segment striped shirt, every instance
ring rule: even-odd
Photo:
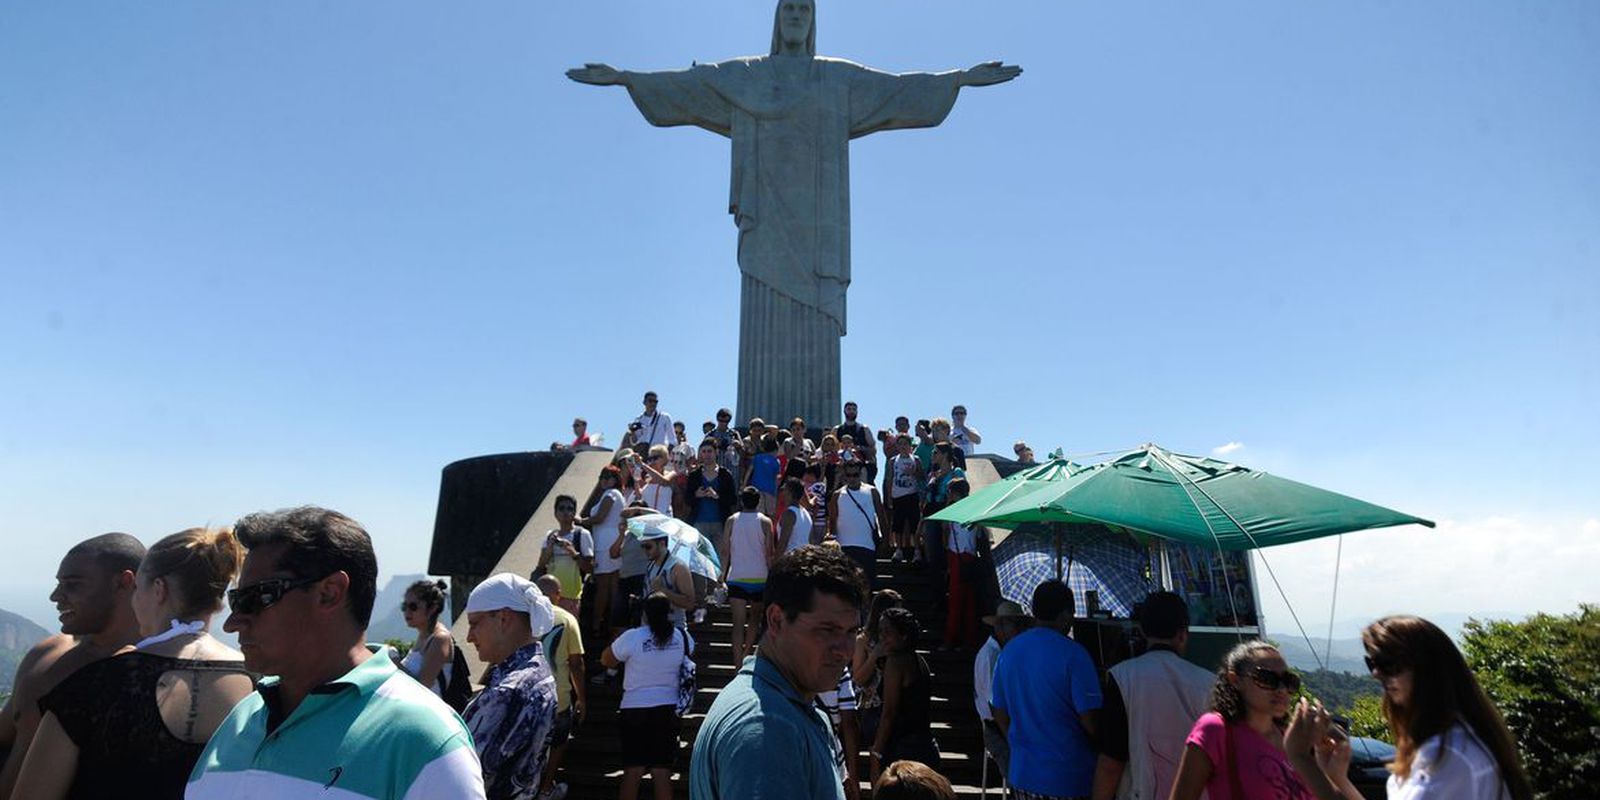
[[[379,651],[340,678],[313,690],[287,716],[280,711],[277,678],[263,678],[258,691],[239,702],[210,740],[192,771],[185,795],[188,800],[244,800],[313,797],[326,800],[453,798],[485,798],[478,759],[466,728],[452,710],[434,694],[397,668],[385,651]]]

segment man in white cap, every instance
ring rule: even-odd
[[[486,796],[491,800],[532,800],[538,796],[558,706],[557,688],[538,638],[551,629],[554,617],[550,602],[532,582],[508,572],[489,577],[472,591],[467,602],[468,639],[484,663],[492,665],[482,691],[462,714],[482,764]]]
[[[1002,778],[1006,778],[1010,751],[1006,738],[995,721],[991,704],[993,692],[993,674],[1002,649],[1009,640],[1032,625],[1032,620],[1017,602],[1002,600],[998,605],[995,614],[981,618],[994,632],[975,656],[974,673],[975,706],[980,719],[985,748],[997,765]]]

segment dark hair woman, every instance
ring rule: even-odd
[[[221,607],[223,594],[240,567],[242,548],[231,530],[194,528],[166,537],[148,550],[135,575],[132,604],[143,638],[134,649],[79,669],[38,701],[44,716],[24,762],[12,796],[20,798],[111,797],[180,798],[204,745],[238,701],[254,690],[240,653],[209,636],[210,619]]]
[[[875,735],[882,710],[882,698],[881,694],[882,676],[881,668],[886,656],[880,635],[880,623],[883,613],[888,609],[902,607],[903,597],[894,589],[882,589],[873,592],[868,603],[866,622],[856,639],[851,666],[852,675],[857,687],[858,721],[861,736],[869,743]]]
[[[455,645],[450,630],[440,620],[448,587],[445,581],[418,580],[409,586],[400,605],[406,625],[416,630],[417,635],[412,647],[399,666],[440,697],[451,677]]]
[[[1384,616],[1363,629],[1362,637],[1368,669],[1384,685],[1383,712],[1397,749],[1386,792],[1392,800],[1420,800],[1434,797],[1455,800],[1531,800],[1533,791],[1504,720],[1486,696],[1451,638],[1434,624],[1413,615]],[[1360,799],[1360,794],[1348,779],[1348,747],[1328,735],[1330,722],[1325,711],[1302,703],[1290,733],[1296,766],[1321,797]],[[1304,725],[1312,731],[1304,737],[1295,734]]]
[[[1240,643],[1225,657],[1212,691],[1212,710],[1201,716],[1190,731],[1169,800],[1195,800],[1203,792],[1216,799],[1268,797],[1290,800],[1314,800],[1285,754],[1284,738],[1292,699],[1301,684],[1298,676],[1291,672],[1278,649],[1260,640]]]
[[[671,620],[672,605],[666,594],[654,591],[643,602],[645,624],[621,633],[602,654],[602,663],[611,670],[626,662],[624,690],[619,713],[622,765],[624,769],[620,792],[620,800],[636,800],[643,775],[649,770],[656,800],[670,800],[672,794],[671,775],[678,747],[680,720],[676,713],[679,666],[684,656],[693,652],[694,642],[685,629],[674,626]]]
[[[893,608],[885,611],[880,619],[879,632],[886,656],[882,669],[882,713],[869,750],[871,757],[869,776],[875,781],[883,766],[902,760],[916,761],[938,769],[940,753],[931,733],[931,670],[916,649],[922,630],[915,616],[905,608]]]

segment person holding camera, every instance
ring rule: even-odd
[[[950,441],[961,449],[963,456],[973,455],[977,445],[982,443],[982,437],[976,430],[967,426],[967,409],[962,405],[955,405],[951,412],[953,423],[950,433]]]
[[[634,444],[642,449],[659,445],[671,446],[676,443],[673,434],[673,418],[668,414],[658,410],[658,395],[653,391],[647,391],[643,397],[644,412],[628,426]]]
[[[867,481],[874,482],[877,474],[876,449],[871,429],[858,421],[858,405],[852,401],[844,403],[843,410],[845,421],[836,427],[836,434],[842,443],[847,435],[852,441],[856,449],[856,456],[863,462]]]

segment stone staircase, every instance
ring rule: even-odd
[[[941,772],[955,785],[959,797],[977,797],[981,795],[982,739],[972,699],[973,651],[932,652],[942,630],[942,619],[936,608],[945,587],[934,587],[929,577],[915,568],[880,558],[877,564],[877,587],[897,589],[926,630],[921,651],[933,673],[932,725],[942,756]],[[589,686],[587,719],[569,747],[565,768],[559,779],[569,784],[569,798],[580,800],[616,798],[621,775],[617,725],[621,680],[603,687]],[[698,646],[695,655],[700,690],[692,711],[683,718],[680,753],[673,781],[675,798],[688,798],[687,772],[693,740],[716,694],[737,672],[732,663],[730,612],[725,608],[712,608],[704,624],[690,628]],[[598,649],[590,648],[590,676],[600,672]],[[641,789],[640,798],[651,798],[648,775]],[[992,766],[988,775],[993,788],[1000,784]],[[867,763],[864,750],[858,762],[865,778]],[[991,788],[989,796],[999,798],[998,789]],[[861,797],[869,797],[865,781]]]

